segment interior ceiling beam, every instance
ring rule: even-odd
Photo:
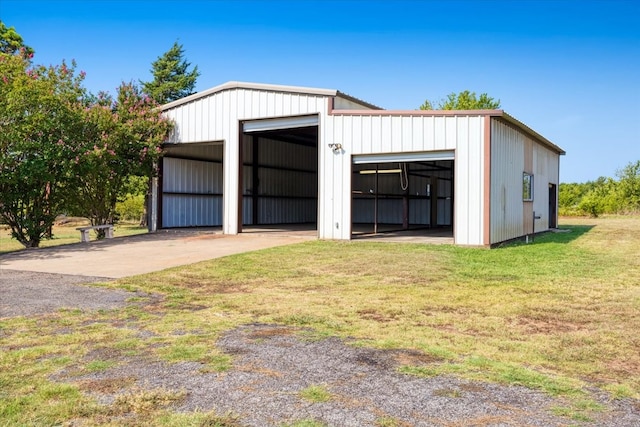
[[[283,130],[273,130],[252,132],[251,134],[261,137],[283,142],[312,147],[316,147],[318,143],[318,130],[316,126],[307,127]]]
[[[452,168],[428,167],[422,167],[420,168],[412,168],[408,171],[411,172],[437,172],[448,171],[452,171]]]

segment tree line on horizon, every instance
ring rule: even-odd
[[[606,214],[640,214],[640,160],[629,162],[625,167],[616,172],[616,179],[608,177],[600,177],[596,180],[583,183],[561,183],[559,187],[559,214],[565,216],[587,216],[596,217]]]

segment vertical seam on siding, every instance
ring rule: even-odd
[[[484,130],[484,206],[483,213],[484,217],[483,226],[483,244],[488,247],[491,243],[490,239],[491,211],[490,207],[491,197],[491,191],[490,193],[491,185],[491,117],[487,115],[484,118],[485,129]]]

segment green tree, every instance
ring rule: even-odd
[[[596,217],[603,214],[623,214],[640,212],[640,160],[630,163],[615,173],[618,180],[606,177],[600,177],[596,180],[583,183],[560,184],[559,195],[559,206],[561,215],[587,215]]]
[[[617,171],[616,175],[619,179],[618,188],[618,194],[620,202],[620,210],[626,212],[640,212],[640,160],[633,162],[631,162],[622,169]]]
[[[83,111],[85,127],[78,141],[84,148],[73,160],[76,166],[76,175],[79,184],[76,196],[70,206],[75,214],[88,217],[93,225],[112,223],[116,222],[116,203],[124,199],[131,188],[131,176],[148,177],[152,175],[161,151],[160,146],[172,128],[172,124],[163,116],[156,102],[144,94],[132,82],[119,86],[116,100],[103,93],[98,95]],[[104,230],[97,230],[98,239],[104,237]]]
[[[559,198],[558,202],[560,215],[580,215],[581,213],[579,206],[582,199],[590,189],[585,183],[560,183],[559,190]]]
[[[75,74],[75,63],[70,68],[63,62],[61,66],[32,67],[25,56],[0,53],[0,219],[10,227],[12,236],[26,247],[38,247],[43,238],[50,237],[49,232],[57,214],[61,212],[69,195],[67,191],[74,179],[72,158],[75,154],[75,138],[82,124],[81,110],[79,101],[84,93],[81,85],[84,73]]]
[[[468,89],[457,94],[455,93],[450,93],[445,100],[434,102],[427,100],[420,106],[420,110],[494,110],[500,108],[500,100],[495,100],[484,92],[477,97],[475,92],[470,92]]]
[[[30,58],[34,55],[34,49],[24,44],[22,37],[17,33],[14,27],[7,27],[0,19],[0,52],[6,54],[12,55],[21,52],[25,56]]]
[[[617,189],[618,182],[608,177],[600,177],[595,181],[590,181],[584,184],[585,192],[578,204],[578,211],[582,214],[597,217],[603,214],[611,214],[619,212],[620,202]]]
[[[143,91],[160,104],[164,104],[184,97],[194,93],[195,82],[200,74],[196,65],[191,71],[187,71],[190,65],[184,58],[184,50],[182,45],[175,42],[172,47],[155,61],[153,62],[151,71],[154,77],[152,81],[148,82],[140,82],[143,87]]]

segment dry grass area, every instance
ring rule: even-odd
[[[76,418],[100,420],[104,412],[80,392],[91,384],[64,385],[52,383],[47,376],[61,369],[100,369],[100,363],[89,366],[86,355],[107,348],[121,356],[147,354],[169,361],[201,361],[215,370],[228,369],[230,360],[211,344],[223,332],[240,324],[259,322],[307,328],[307,340],[331,336],[356,338],[356,345],[407,351],[412,357],[399,358],[402,372],[429,377],[445,373],[479,380],[522,385],[568,399],[567,415],[578,420],[599,409],[586,392],[594,387],[610,393],[611,398],[640,399],[640,216],[597,219],[563,218],[560,226],[570,232],[539,235],[532,244],[512,244],[492,250],[408,244],[315,241],[239,255],[122,280],[108,285],[164,295],[164,299],[148,305],[95,313],[69,311],[35,318],[1,319],[0,323],[0,419],[16,420],[28,410],[47,422],[58,423]],[[210,415],[195,414],[188,418],[166,412],[165,404],[179,395],[139,396],[140,410],[165,417],[164,425],[194,425]],[[140,331],[154,338],[142,341]],[[96,387],[117,387],[117,384],[101,384]],[[86,413],[77,413],[80,403]]]
[[[80,232],[75,228],[90,225],[89,220],[82,218],[72,218],[65,218],[54,225],[53,230],[53,238],[40,241],[40,247],[48,247],[80,242]],[[25,247],[16,240],[11,238],[11,231],[8,226],[0,224],[0,254],[14,251],[23,250]],[[114,237],[146,233],[147,231],[146,227],[140,227],[136,224],[130,223],[119,223],[114,228]],[[92,235],[92,239],[96,237]]]

